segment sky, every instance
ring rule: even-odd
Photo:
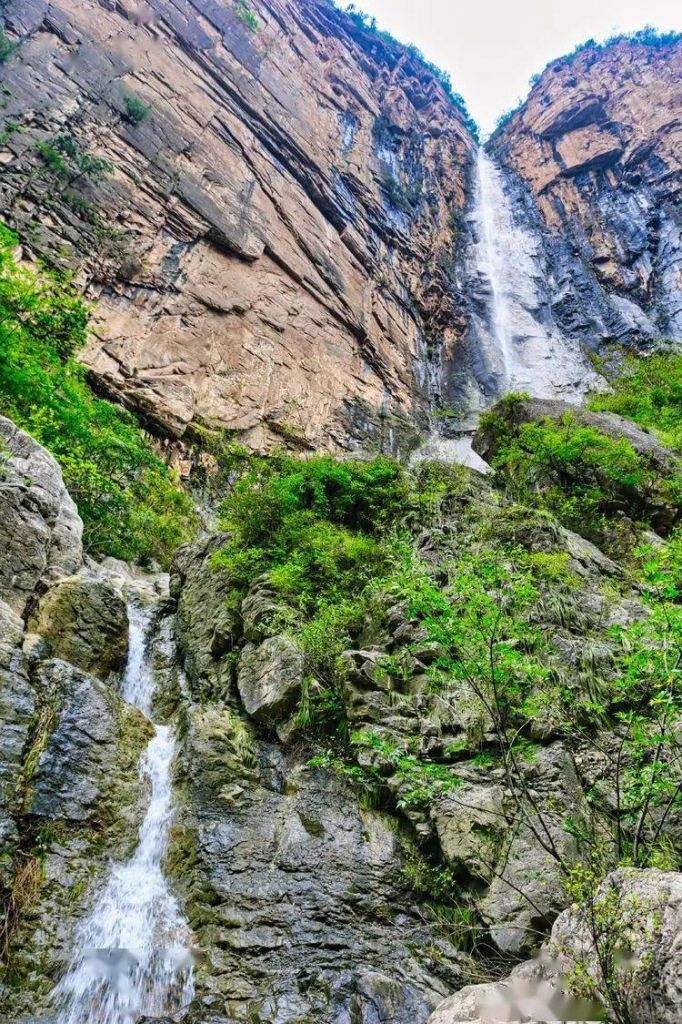
[[[464,96],[470,111],[485,133],[491,132],[498,117],[527,94],[529,76],[541,70],[548,61],[563,55],[588,38],[603,39],[617,32],[630,32],[650,24],[662,30],[682,30],[682,0],[356,0],[357,8],[376,17],[379,27],[387,30],[403,42],[416,44],[426,57],[451,74],[454,89]]]

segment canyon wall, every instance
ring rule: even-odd
[[[369,443],[397,452],[410,447],[427,418],[433,352],[455,347],[464,323],[453,277],[455,237],[474,145],[464,114],[437,75],[410,51],[366,29],[324,0],[255,0],[254,4],[188,0],[10,0],[3,7],[7,37],[17,47],[3,67],[0,197],[7,221],[18,231],[29,257],[44,256],[77,273],[96,303],[95,334],[85,357],[98,388],[134,410],[155,429],[177,439],[205,425],[236,431],[247,443],[264,449],[283,440],[301,448],[350,448]]]
[[[494,134],[489,148],[511,175],[521,216],[543,232],[548,274],[547,287],[552,314],[571,337],[594,345],[605,339],[640,343],[662,338],[682,340],[682,261],[680,196],[682,189],[682,41],[679,36],[660,37],[645,31],[632,40],[622,39],[600,46],[589,43],[575,54],[551,63],[538,79],[525,103]]]

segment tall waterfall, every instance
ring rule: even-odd
[[[509,390],[524,390],[537,397],[560,397],[576,402],[591,383],[593,376],[577,343],[563,336],[554,322],[547,298],[546,280],[552,269],[546,265],[539,238],[516,219],[508,182],[505,188],[505,175],[481,147],[477,156],[475,202],[473,214],[474,247],[469,259],[469,276],[479,300],[473,319],[470,342],[471,360],[475,374],[485,394],[484,406]]]
[[[114,865],[88,917],[79,925],[72,964],[54,992],[59,1011],[56,1024],[133,1024],[140,1016],[172,1013],[191,1000],[193,992],[190,932],[162,870],[172,815],[171,777],[175,743],[171,728],[158,725],[140,764],[140,773],[150,792],[150,804],[140,829],[138,847],[129,861]],[[129,604],[130,638],[128,661],[122,688],[122,697],[150,718],[155,684],[151,660],[145,648],[152,608]]]

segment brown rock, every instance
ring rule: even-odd
[[[461,333],[462,315],[442,267],[452,255],[455,238],[451,214],[464,208],[466,175],[474,144],[461,114],[434,75],[406,49],[378,40],[325,0],[251,0],[256,30],[243,23],[231,2],[154,0],[150,18],[137,16],[138,5],[69,0],[25,6],[10,0],[7,24],[26,34],[16,57],[2,69],[10,90],[4,113],[23,127],[8,143],[8,161],[0,169],[0,199],[21,234],[31,223],[31,248],[52,258],[62,248],[97,298],[96,333],[84,357],[105,390],[175,437],[182,437],[196,420],[239,432],[253,448],[288,442],[298,447],[340,448],[365,440],[394,451],[415,444],[415,423],[426,426],[427,386],[424,369],[428,341],[453,346]],[[97,185],[85,180],[58,188],[35,148],[67,132],[83,150],[111,160],[116,172]],[[125,94],[139,97],[151,110],[137,125],[126,116]]]

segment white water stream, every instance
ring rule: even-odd
[[[171,727],[158,725],[140,764],[140,774],[150,791],[149,807],[140,829],[138,847],[129,861],[113,865],[104,887],[88,917],[79,925],[72,964],[56,989],[55,997],[59,1010],[56,1024],[132,1024],[144,1015],[155,1016],[172,1013],[190,1001],[193,991],[190,932],[162,870],[172,816],[172,792],[171,781],[175,742]],[[145,647],[153,608],[129,604],[130,638],[128,661],[122,688],[122,697],[150,718],[155,684],[151,660]]]
[[[535,397],[558,397],[577,402],[595,379],[577,341],[564,337],[554,322],[545,299],[545,279],[552,269],[545,265],[539,240],[529,228],[517,223],[502,171],[481,148],[477,156],[474,220],[476,243],[474,250],[475,270],[487,296],[487,322],[477,330],[476,345],[483,348],[489,374],[495,382],[495,398],[511,390],[526,391]]]
[[[509,391],[522,391],[539,398],[560,398],[577,404],[588,389],[598,386],[598,378],[589,365],[577,341],[564,337],[554,321],[547,297],[546,279],[551,273],[538,236],[515,216],[511,187],[502,171],[480,147],[476,162],[474,205],[471,214],[473,242],[467,255],[467,277],[478,301],[472,310],[469,337],[470,379],[463,395],[461,418],[453,436],[445,436],[436,428],[426,443],[412,458],[413,462],[434,458],[466,465],[485,473],[489,468],[471,449],[471,440],[479,415]]]

